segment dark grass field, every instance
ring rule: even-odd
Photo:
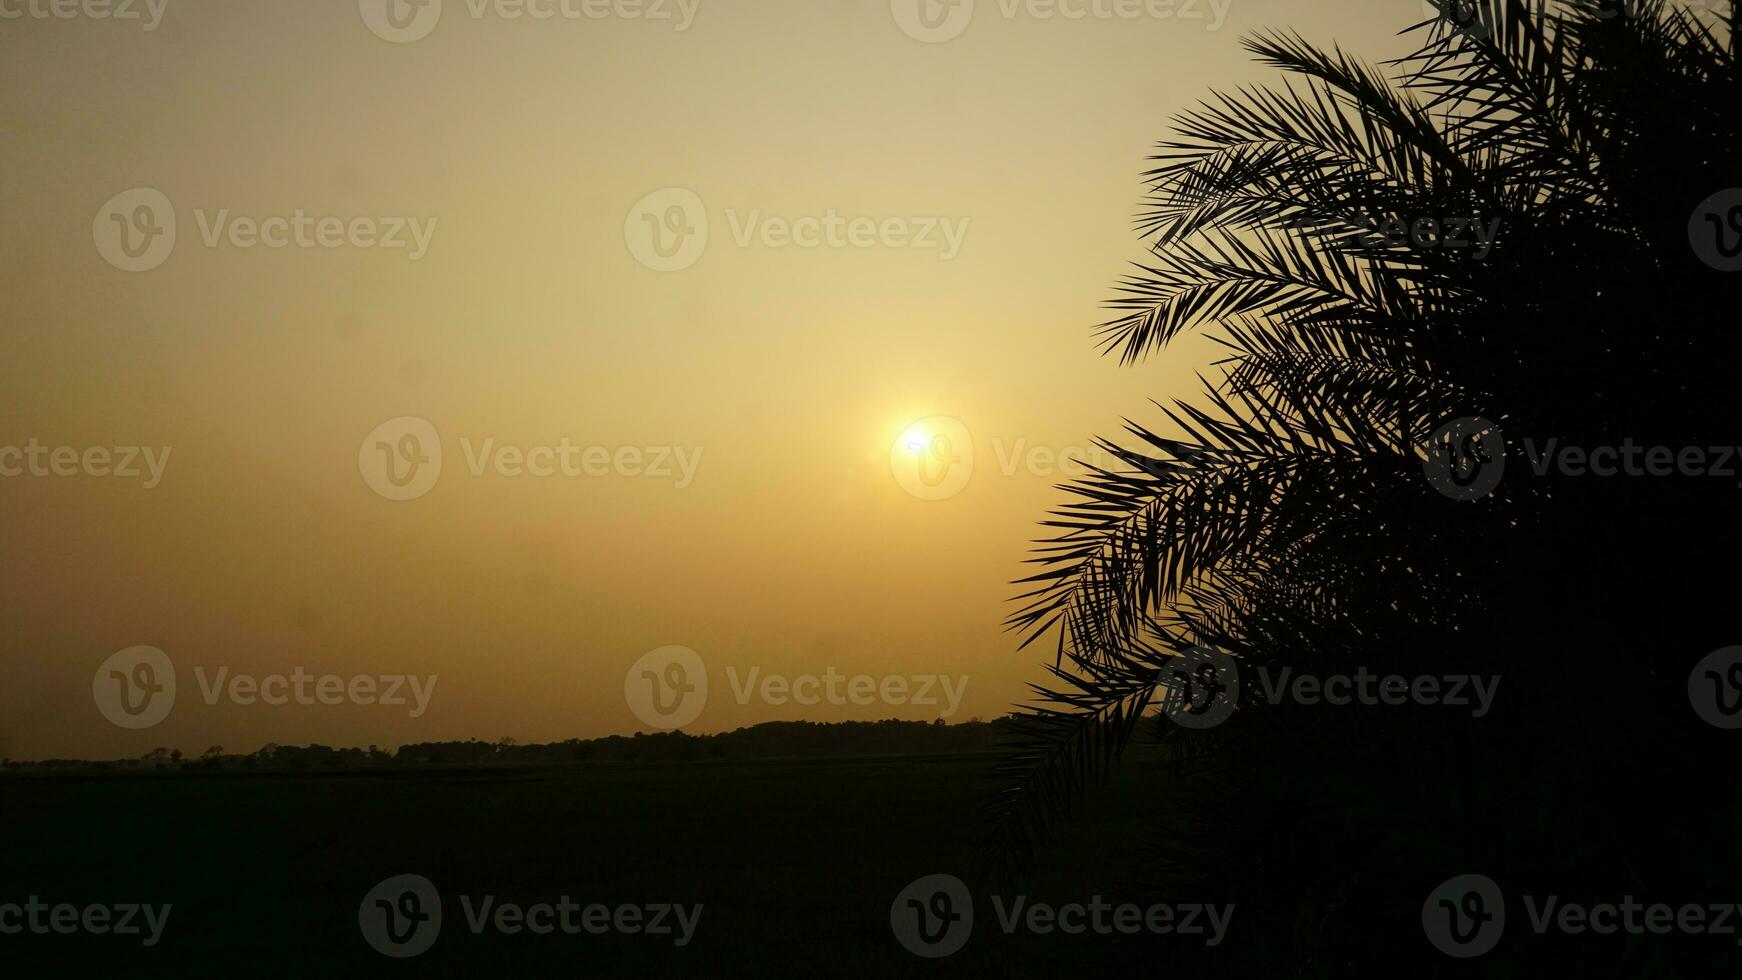
[[[911,880],[930,874],[974,875],[987,840],[988,756],[915,756],[824,760],[310,773],[44,774],[0,778],[0,824],[5,840],[0,902],[173,903],[161,943],[147,950],[138,937],[0,935],[11,976],[302,976],[483,975],[876,977],[1001,975],[1038,976],[1093,967],[1140,968],[1152,953],[1104,938],[1002,932],[985,898],[976,898],[976,927],[966,947],[948,959],[921,960],[896,943],[889,921],[892,900]],[[1059,904],[1118,894],[1122,862],[1145,820],[1137,781],[1127,776],[1076,818],[1019,891]],[[472,933],[460,905],[459,895],[522,903],[673,903],[704,906],[692,942],[680,949],[672,936]],[[433,880],[443,897],[444,925],[434,947],[413,959],[394,960],[373,951],[358,929],[358,905],[378,881],[406,873]]]

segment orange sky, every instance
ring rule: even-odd
[[[1130,370],[1096,356],[1089,333],[1111,282],[1141,252],[1130,231],[1146,149],[1206,89],[1268,78],[1237,47],[1242,32],[1281,25],[1379,57],[1402,53],[1394,30],[1422,18],[1417,0],[1077,2],[1082,18],[1044,17],[1051,3],[980,0],[966,21],[914,21],[901,0],[750,0],[611,7],[609,17],[510,17],[517,7],[449,0],[417,39],[383,40],[351,0],[167,0],[156,22],[33,16],[31,0],[3,0],[0,24],[0,194],[8,221],[0,242],[0,499],[6,683],[0,686],[0,757],[137,756],[157,746],[251,752],[265,742],[361,745],[479,737],[545,741],[648,729],[626,698],[625,675],[649,650],[685,646],[706,665],[709,698],[687,730],[706,733],[777,718],[965,718],[1001,714],[1041,672],[1000,627],[1025,548],[1062,475],[1053,460],[1131,416],[1158,423],[1146,400],[1194,394],[1206,346]],[[220,671],[235,676],[436,677],[425,705],[261,703],[204,691]],[[160,724],[136,731],[110,723],[94,702],[92,677],[112,654],[139,644],[162,649],[176,667],[177,700]],[[413,455],[441,446],[440,478],[396,488],[368,460],[403,460],[405,418],[418,419]],[[842,687],[806,706],[756,687],[769,677]],[[915,678],[948,678],[960,703],[915,704]],[[854,703],[848,684],[908,683],[907,694]],[[959,468],[903,471],[907,443]],[[154,220],[159,199],[174,216],[174,248]],[[108,475],[137,446],[139,476]]]

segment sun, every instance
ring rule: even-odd
[[[923,423],[915,423],[905,430],[897,440],[897,444],[911,452],[918,453],[924,452],[930,444],[931,438],[931,433]]]

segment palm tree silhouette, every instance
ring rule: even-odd
[[[1238,903],[1246,942],[1217,952],[1222,961],[1309,975],[1410,958],[1451,966],[1422,936],[1421,906],[1434,884],[1466,871],[1597,901],[1657,888],[1666,902],[1696,901],[1733,878],[1742,851],[1711,833],[1710,814],[1738,797],[1718,767],[1723,735],[1689,711],[1688,668],[1742,633],[1734,612],[1742,489],[1678,456],[1670,474],[1596,476],[1559,448],[1712,448],[1742,444],[1736,315],[1742,280],[1721,267],[1741,240],[1742,78],[1734,43],[1737,14],[1702,15],[1659,2],[1434,1],[1440,16],[1411,28],[1421,43],[1387,73],[1284,32],[1249,37],[1247,49],[1288,76],[1283,86],[1217,95],[1177,120],[1177,136],[1159,145],[1138,225],[1150,255],[1122,284],[1097,343],[1137,365],[1186,332],[1206,328],[1227,350],[1199,400],[1159,406],[1173,432],[1128,421],[1127,441],[1097,443],[1121,463],[1066,487],[1074,499],[1050,518],[1011,626],[1029,643],[1056,641],[1052,683],[1020,717],[1022,735],[1003,764],[996,854],[1006,872],[1022,869],[1079,794],[1106,773],[1204,648],[1225,652],[1242,679],[1237,707],[1224,725],[1155,724],[1170,767],[1141,888]],[[1327,705],[1265,695],[1283,673],[1499,677],[1492,710],[1481,718],[1446,704]],[[1534,942],[1518,927],[1490,957],[1517,963],[1616,962],[1619,944]],[[1710,936],[1627,950],[1641,974],[1734,953]]]

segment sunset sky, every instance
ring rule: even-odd
[[[1395,31],[1425,17],[1419,0],[1156,0],[1171,16],[1096,16],[1144,4],[1063,0],[1083,18],[1042,17],[1054,4],[980,0],[960,35],[928,44],[904,30],[902,0],[700,0],[689,23],[626,16],[534,19],[476,0],[448,0],[426,37],[384,40],[352,0],[167,0],[159,22],[29,16],[31,0],[5,0],[0,25],[0,197],[8,220],[0,241],[0,470],[3,599],[0,757],[130,757],[159,746],[251,752],[265,743],[367,745],[473,738],[545,741],[648,730],[625,700],[625,673],[649,650],[686,646],[707,665],[710,697],[688,732],[714,732],[772,719],[939,718],[944,705],[738,703],[734,677],[823,675],[967,678],[955,721],[1007,712],[1048,657],[1001,630],[1024,554],[1066,473],[1052,463],[1131,418],[1161,424],[1149,400],[1195,394],[1211,347],[1187,342],[1162,361],[1125,369],[1095,352],[1090,332],[1113,280],[1143,253],[1131,230],[1146,152],[1207,91],[1273,78],[1238,47],[1243,32],[1284,25],[1376,60],[1406,51]],[[223,670],[229,675],[436,676],[428,707],[207,703],[200,684]],[[111,725],[93,702],[93,675],[111,654],[140,644],[162,649],[178,672],[175,710],[145,731]],[[442,450],[440,477],[419,496],[394,501],[366,478],[384,422],[426,421]],[[104,240],[118,194],[155,189],[174,211],[175,248],[152,269],[125,272]],[[150,447],[137,476],[53,475],[56,449]],[[906,478],[902,452],[961,451],[964,430],[974,469],[963,485]],[[636,237],[689,228],[688,255]],[[280,248],[253,241],[250,224],[278,218]]]

